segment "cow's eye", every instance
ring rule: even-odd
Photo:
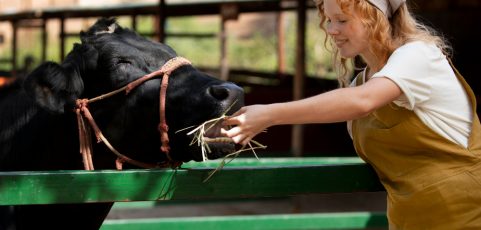
[[[129,65],[133,64],[128,60],[124,59],[121,59],[117,60],[116,66],[117,65]]]

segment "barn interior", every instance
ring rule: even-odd
[[[207,63],[201,61],[202,57],[187,57],[199,62],[198,67],[222,79],[232,81],[245,88],[247,104],[260,104],[299,99],[337,88],[339,83],[332,76],[332,70],[324,66],[322,60],[308,66],[308,61],[319,49],[313,47],[309,39],[315,40],[315,47],[322,45],[322,35],[312,30],[318,23],[314,2],[310,0],[261,0],[163,1],[106,1],[107,5],[94,5],[93,1],[71,0],[30,1],[26,0],[11,1],[1,0],[0,5],[0,86],[9,84],[17,78],[25,75],[41,62],[48,60],[62,60],[74,42],[78,41],[78,33],[99,17],[119,17],[123,25],[157,41],[174,44],[183,39],[214,41],[217,55]],[[297,196],[282,199],[217,201],[205,204],[180,203],[164,204],[153,202],[119,204],[110,215],[110,219],[181,216],[196,216],[273,213],[354,211],[358,210],[385,211],[385,192],[371,193]],[[453,48],[452,61],[476,93],[480,115],[481,81],[477,55],[481,53],[481,36],[480,23],[481,2],[477,0],[408,0],[420,20],[436,29],[449,41]],[[356,157],[351,139],[346,131],[346,123],[272,127],[264,134],[258,136],[256,140],[269,147],[258,152],[259,157]],[[236,65],[233,52],[227,47],[239,39],[267,37],[267,33],[277,39],[266,41],[273,48],[269,50],[273,62],[260,68],[247,65]],[[192,17],[207,23],[204,31],[174,30],[168,21],[186,17]],[[199,45],[197,53],[212,52]],[[141,23],[150,19],[149,29]]]

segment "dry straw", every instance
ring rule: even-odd
[[[190,145],[194,145],[197,144],[201,149],[203,162],[208,160],[208,154],[211,150],[208,143],[215,142],[222,142],[226,143],[233,142],[231,138],[225,137],[210,138],[205,135],[209,130],[213,128],[217,125],[222,122],[228,117],[226,114],[235,103],[235,101],[220,117],[209,120],[203,123],[186,134],[189,135],[194,135]],[[237,157],[241,153],[248,151],[251,151],[258,160],[258,157],[255,151],[257,149],[264,149],[268,146],[263,145],[258,142],[254,140],[250,140],[248,144],[243,146],[238,150],[225,156],[222,160],[219,166],[208,175],[204,182],[210,179],[217,171],[221,169],[227,164]],[[192,127],[184,128],[176,132],[180,132],[194,127],[195,126],[190,126]]]

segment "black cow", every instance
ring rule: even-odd
[[[134,32],[119,26],[114,19],[100,19],[87,32],[81,32],[81,44],[77,44],[61,64],[47,62],[39,66],[21,82],[0,90],[0,171],[36,170],[57,170],[84,169],[79,149],[77,119],[74,111],[77,99],[92,98],[117,89],[145,75],[157,70],[170,59],[178,55],[169,46],[151,41],[141,37]],[[176,161],[202,160],[200,148],[196,145],[190,145],[192,137],[186,135],[186,132],[175,132],[188,127],[198,125],[207,120],[220,116],[228,109],[234,111],[243,105],[243,90],[236,85],[218,80],[199,71],[190,65],[184,65],[172,72],[167,90],[165,111],[169,132],[171,150],[170,155]],[[160,151],[159,132],[157,128],[159,121],[159,92],[161,76],[142,83],[128,94],[122,93],[89,105],[90,110],[100,128],[113,146],[120,152],[137,161],[154,164],[165,161],[167,155]],[[88,204],[24,206],[15,206],[15,216],[17,229],[98,229],[111,208],[112,203]],[[116,156],[102,144],[94,144],[94,155],[93,162],[96,169],[114,169]],[[221,157],[233,151],[235,147],[233,143],[211,143],[209,159]],[[219,134],[211,133],[214,137]]]

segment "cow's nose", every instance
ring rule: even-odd
[[[215,98],[220,101],[234,102],[235,100],[236,104],[240,104],[243,105],[244,101],[243,96],[244,94],[243,89],[236,85],[232,83],[222,83],[224,84],[210,86],[208,90],[209,94]]]

